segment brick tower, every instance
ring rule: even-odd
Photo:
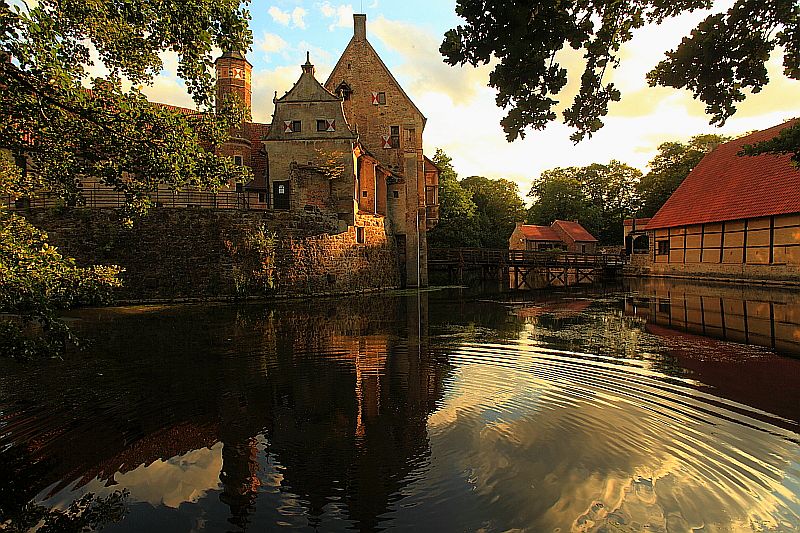
[[[216,60],[217,88],[217,106],[221,105],[229,96],[237,96],[244,104],[249,115],[251,110],[252,90],[251,84],[252,80],[252,66],[241,52],[235,51],[226,51]],[[223,154],[234,158],[237,163],[250,166],[252,145],[247,132],[248,117],[241,126],[232,130],[230,139],[222,149]]]

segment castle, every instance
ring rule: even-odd
[[[408,287],[426,286],[428,281],[426,232],[438,222],[438,167],[423,154],[423,135],[426,119],[388,69],[366,37],[366,14],[355,14],[353,37],[324,85],[315,78],[315,70],[308,57],[296,84],[284,95],[274,99],[274,111],[271,124],[246,122],[232,132],[231,138],[222,149],[223,154],[252,169],[254,179],[248,183],[231,183],[230,188],[245,196],[250,209],[321,213],[337,217],[342,232],[354,227],[356,236],[360,239],[359,214],[385,218],[387,231],[395,240],[404,284]],[[235,94],[250,110],[252,105],[252,66],[241,52],[227,51],[216,62],[218,103]]]

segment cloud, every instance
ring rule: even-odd
[[[307,15],[307,11],[301,7],[295,7],[292,12],[284,11],[275,6],[271,6],[268,11],[268,13],[274,21],[284,26],[289,26],[291,22],[293,28],[306,29],[305,20],[305,16]]]
[[[264,32],[260,38],[256,38],[254,42],[254,49],[255,49],[264,53],[265,59],[268,63],[270,60],[270,56],[277,53],[282,52],[288,49],[289,45],[284,39],[277,35],[272,33]]]
[[[287,26],[289,25],[291,18],[291,14],[282,10],[275,6],[271,6],[268,11],[268,14],[272,17],[274,21],[282,25]]]
[[[304,19],[308,12],[303,8],[297,6],[292,12],[291,19],[292,17],[293,26],[301,29],[305,29],[306,27]]]
[[[354,10],[352,4],[340,4],[337,6],[332,5],[330,2],[326,1],[320,5],[320,10],[324,18],[333,19],[333,23],[329,27],[329,31],[333,31],[337,28],[341,27],[346,28],[352,25]]]

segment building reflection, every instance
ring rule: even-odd
[[[694,284],[669,280],[654,280],[644,283],[632,280],[629,287],[640,295],[626,300],[625,315],[645,318],[651,331],[655,331],[652,326],[695,334],[722,340],[767,347],[785,355],[800,355],[800,293],[796,291],[724,285],[720,286]]]
[[[265,309],[260,306],[169,309],[161,312],[95,311],[84,334],[98,333],[83,364],[70,365],[68,381],[54,369],[39,376],[42,394],[34,399],[23,385],[4,401],[39,404],[17,423],[31,426],[53,424],[33,440],[13,427],[1,444],[21,453],[0,453],[1,468],[17,474],[35,470],[37,475],[24,477],[28,485],[14,488],[13,500],[0,502],[0,509],[18,508],[37,495],[48,498],[115,485],[126,473],[163,464],[160,460],[190,456],[189,452],[222,443],[218,496],[229,516],[216,518],[234,529],[247,529],[259,511],[259,499],[270,462],[280,465],[279,491],[294,494],[310,524],[322,520],[331,501],[341,501],[348,519],[363,529],[374,529],[409,475],[430,454],[425,421],[441,399],[447,365],[427,350],[427,296],[404,298],[359,298],[288,305]],[[202,497],[211,487],[186,487],[186,502]],[[98,376],[103,376],[105,391],[98,393]],[[151,490],[156,491],[161,478],[154,475]],[[114,328],[103,327],[113,320]]]

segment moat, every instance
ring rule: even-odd
[[[800,520],[800,291],[654,282],[511,295],[467,289],[441,289],[257,305],[152,306],[78,311],[70,314],[69,323],[89,345],[63,359],[20,363],[0,358],[0,530],[40,525],[49,510],[63,510],[89,493],[96,502],[120,494],[114,508],[99,512],[108,532],[271,531],[280,527],[312,531],[360,530],[589,532],[644,531],[682,532],[799,531]]]

